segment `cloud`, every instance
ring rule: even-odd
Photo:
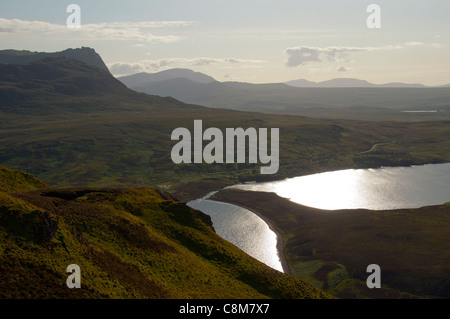
[[[440,43],[430,43],[416,42],[412,41],[414,42],[408,42],[403,45],[406,47],[428,47],[435,48],[437,49],[446,47],[446,46]]]
[[[347,72],[348,70],[345,66],[341,66],[337,68],[337,71],[340,72]]]
[[[287,66],[293,67],[305,64],[309,62],[319,62],[324,60],[333,61],[339,61],[345,58],[351,52],[365,51],[365,48],[349,47],[328,47],[324,48],[312,47],[300,46],[302,47],[295,47],[286,49],[284,53],[288,55]]]
[[[141,65],[137,64],[118,63],[114,63],[116,64],[111,65],[109,69],[112,74],[126,75],[133,74],[141,72],[143,72],[142,69]]]
[[[197,23],[192,21],[155,21],[133,22],[118,22],[90,24],[81,24],[81,27],[76,29],[70,29],[65,25],[61,25],[40,21],[30,21],[15,19],[6,19],[0,18],[0,33],[28,34],[32,34],[36,33],[54,36],[56,35],[69,36],[80,36],[86,38],[95,38],[101,40],[131,40],[143,42],[173,42],[181,39],[181,37],[176,35],[155,35],[148,30],[171,28],[184,27]]]
[[[233,66],[240,65],[240,67],[252,67],[266,62],[263,60],[257,60],[232,58],[197,57],[199,58],[173,58],[154,60],[146,60],[133,63],[125,62],[115,62],[108,64],[111,73],[117,76],[121,76],[144,72],[152,73],[171,68],[195,68],[213,65],[224,68],[233,65]]]
[[[40,21],[28,21],[16,19],[8,19],[0,18],[0,32],[5,33],[23,33],[34,32],[38,31],[39,32],[54,32],[67,30],[66,26],[54,24],[49,23]]]
[[[339,62],[346,61],[351,53],[358,52],[380,51],[397,50],[418,47],[427,47],[437,49],[447,47],[439,43],[426,43],[413,41],[405,43],[402,45],[391,45],[376,47],[346,47],[340,46],[319,48],[321,47],[315,47],[299,46],[286,49],[284,52],[288,57],[286,62],[286,66],[293,67],[304,65],[310,62],[324,62],[322,61]]]

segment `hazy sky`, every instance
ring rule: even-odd
[[[241,81],[257,83],[281,82],[297,79],[320,81],[338,77],[360,78],[376,83],[401,82],[437,85],[450,83],[450,0],[319,0],[315,1],[287,0],[133,0],[124,1],[104,0],[43,0],[1,0],[0,5],[0,49],[22,49],[34,51],[54,51],[84,46],[92,47],[99,53],[115,76],[143,72],[154,72],[176,67],[188,68],[208,74],[220,81]],[[67,6],[73,3],[81,7],[81,28],[69,29],[65,23],[70,14],[66,12]],[[381,29],[369,29],[366,22],[371,13],[366,12],[371,3],[381,6]]]

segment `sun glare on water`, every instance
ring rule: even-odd
[[[353,170],[346,170],[342,171],[334,172],[306,176],[294,178],[281,183],[275,183],[272,190],[283,197],[288,198],[292,201],[300,204],[312,207],[319,207],[323,209],[333,210],[343,207],[357,207],[363,199],[359,189],[359,184],[361,172]]]

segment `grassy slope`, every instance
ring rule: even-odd
[[[214,199],[247,207],[267,217],[283,236],[286,256],[292,273],[342,298],[407,298],[413,295],[450,298],[450,284],[448,280],[450,269],[450,204],[412,209],[381,211],[371,211],[362,209],[330,211],[316,209],[296,204],[271,193],[255,192],[228,189],[215,194]],[[366,271],[366,267],[371,264],[378,264],[381,268],[382,289],[369,290],[366,286],[365,281],[369,275]]]
[[[209,109],[181,104],[162,106],[127,105],[129,111],[111,111],[60,115],[22,116],[5,115],[0,130],[0,162],[9,167],[28,171],[46,181],[53,187],[86,187],[154,185],[163,180],[167,186],[177,186],[179,195],[189,197],[184,190],[196,188],[183,185],[184,182],[205,182],[255,180],[263,178],[281,178],[340,168],[388,166],[418,164],[450,161],[450,126],[448,122],[396,123],[384,123],[322,120],[297,117]],[[170,140],[171,131],[178,127],[192,128],[194,119],[203,119],[204,128],[217,126],[223,130],[227,127],[280,127],[280,168],[278,174],[271,176],[261,176],[259,170],[261,164],[211,165],[204,164],[174,165],[170,158],[171,149],[175,143]],[[374,143],[388,143],[369,153],[361,153],[370,149]]]
[[[216,235],[206,216],[174,200],[167,194],[146,188],[124,189],[77,189],[51,190],[44,184],[26,174],[0,167],[0,298],[326,298],[331,296],[295,278],[278,272],[255,260]],[[66,266],[77,263],[81,268],[81,289],[69,289],[66,285]]]

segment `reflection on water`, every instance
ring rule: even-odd
[[[217,234],[226,240],[232,243],[251,256],[271,267],[282,272],[284,272],[278,255],[277,246],[277,239],[276,235],[261,218],[248,210],[234,205],[215,201],[207,200],[213,193],[204,198],[189,202],[187,206],[200,210],[206,214],[210,215]]]
[[[281,181],[230,186],[230,188],[237,188],[246,190],[274,192],[283,197],[300,204],[316,208],[332,210],[350,208],[350,209],[363,208],[377,210],[412,208],[441,204],[450,201],[450,164],[432,165],[374,169],[342,170],[292,178]]]
[[[363,208],[377,210],[411,208],[441,204],[450,201],[450,164],[441,164],[407,167],[373,169],[343,170],[292,178],[281,181],[273,182],[236,185],[229,187],[255,191],[276,192],[279,196],[287,198],[295,202],[312,207],[331,210],[349,208]],[[188,205],[211,216],[216,232],[223,238],[234,244],[248,254],[275,269],[283,271],[277,250],[277,241],[276,234],[270,230],[266,223],[252,212],[234,205],[207,200],[213,193],[204,198],[192,201]]]
[[[401,111],[404,113],[436,113],[439,111],[435,110],[414,110],[410,111]]]

